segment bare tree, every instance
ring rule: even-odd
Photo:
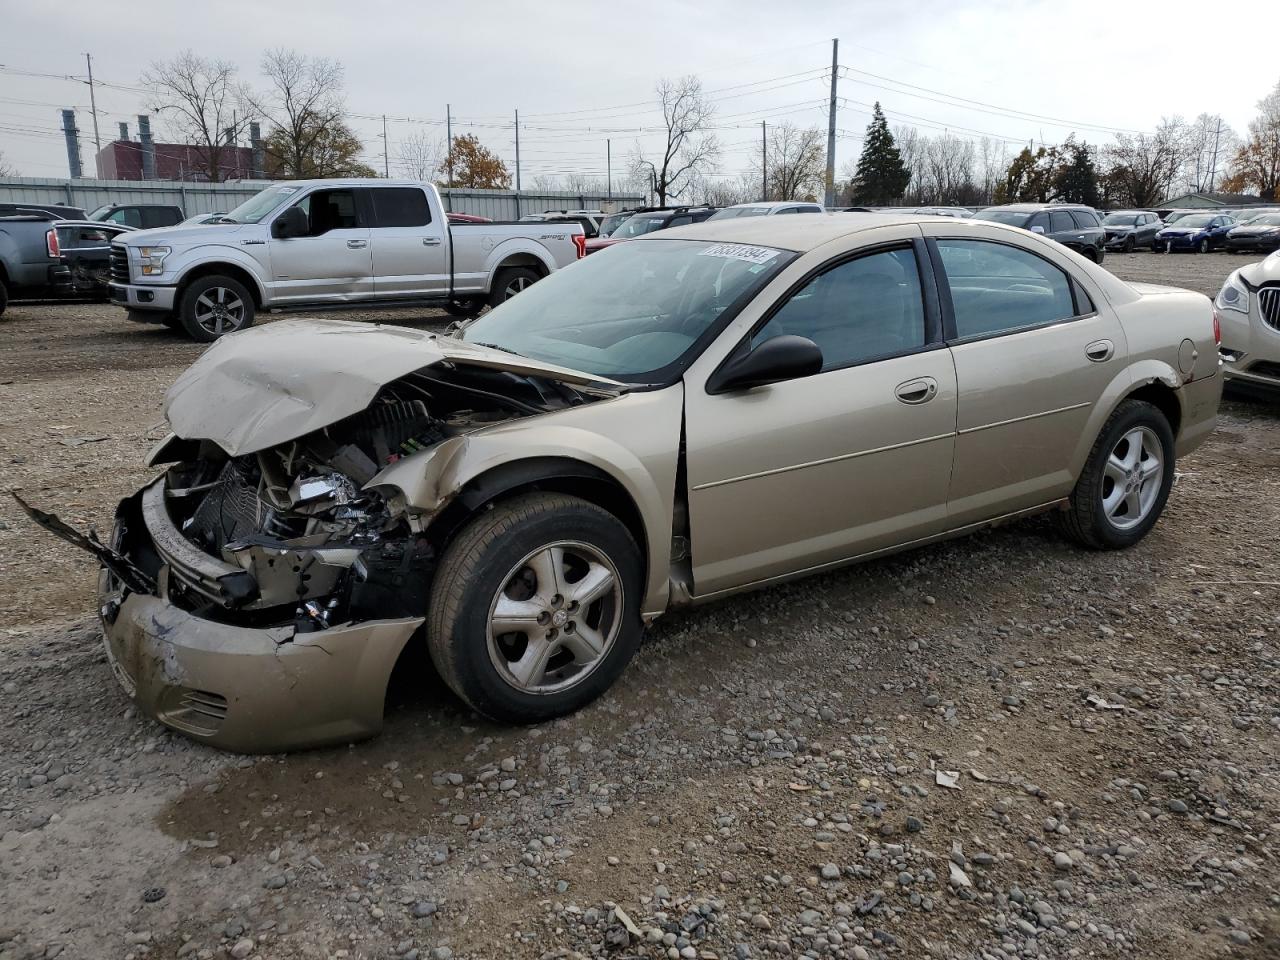
[[[745,171],[735,178],[714,176],[700,176],[690,188],[691,194],[699,198],[701,202],[714,207],[722,207],[751,202],[760,199],[761,181],[761,174],[759,170]]]
[[[1237,150],[1232,162],[1229,184],[1224,184],[1224,188],[1239,192],[1246,189],[1254,190],[1264,199],[1273,202],[1280,198],[1280,82],[1273,91],[1257,103],[1259,113],[1248,125],[1248,138]]]
[[[0,153],[0,177],[11,177],[17,175],[16,170],[11,164],[6,161],[2,151]]]
[[[904,200],[910,203],[926,203],[921,194],[921,186],[924,180],[925,170],[925,159],[928,137],[921,134],[917,127],[898,125],[892,132],[904,168],[910,174],[910,178]]]
[[[1189,192],[1211,192],[1223,178],[1223,173],[1231,157],[1235,155],[1240,143],[1238,136],[1220,115],[1202,113],[1187,126],[1187,160],[1179,180],[1179,187]]]
[[[599,194],[603,195],[606,191],[606,186],[603,178],[593,175],[581,173],[569,173],[563,177],[563,185],[560,189],[571,192],[582,194]]]
[[[974,203],[979,204],[989,204],[993,202],[993,195],[997,185],[1003,180],[1011,162],[1007,142],[984,137],[979,142],[977,148],[977,181],[978,195]]]
[[[714,108],[704,95],[700,79],[691,75],[677,80],[662,79],[656,89],[665,129],[665,144],[659,153],[647,155],[637,142],[632,166],[646,178],[660,205],[683,195],[699,175],[715,169],[719,155],[719,145],[709,127],[714,115]]]
[[[785,122],[769,128],[765,160],[761,164],[759,148],[756,152],[758,169],[766,170],[768,188],[766,200],[814,199],[825,183],[825,133],[815,128],[802,129]]]
[[[555,192],[563,190],[564,188],[559,177],[551,174],[538,174],[533,176],[529,182],[533,190],[540,193]]]
[[[227,168],[226,157],[257,113],[247,88],[236,79],[236,67],[226,61],[207,59],[188,50],[167,61],[155,61],[143,75],[142,82],[149,90],[153,111],[165,117],[167,123],[184,141],[198,147],[202,162],[202,174],[210,181],[221,181]]]
[[[1142,208],[1156,206],[1167,198],[1175,181],[1185,166],[1192,148],[1186,124],[1180,117],[1164,118],[1153,133],[1117,134],[1114,143],[1103,152],[1107,166],[1103,187],[1109,201]]]
[[[433,137],[425,131],[418,131],[400,140],[397,159],[407,176],[413,179],[423,181],[432,181],[441,168],[446,152],[443,138]]]
[[[337,61],[323,57],[311,57],[293,50],[277,48],[265,53],[260,68],[270,83],[270,90],[255,103],[258,113],[269,119],[275,128],[270,138],[274,155],[272,166],[283,177],[326,176],[317,161],[331,127],[343,124],[342,67]]]
[[[923,173],[924,183],[921,187],[921,202],[929,204],[950,204],[974,202],[975,187],[974,180],[975,147],[972,141],[945,133],[941,136],[928,138],[923,158]],[[929,195],[924,197],[926,189]]]

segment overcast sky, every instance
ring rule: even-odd
[[[1061,140],[1073,131],[1091,142],[1106,142],[1113,130],[1149,131],[1163,115],[1217,112],[1242,133],[1258,100],[1280,81],[1280,60],[1267,52],[1280,24],[1278,0],[1245,0],[1217,5],[1179,0],[1021,0],[974,2],[915,0],[768,0],[655,0],[409,3],[378,0],[223,0],[211,4],[0,1],[0,154],[24,176],[67,176],[57,108],[76,106],[87,175],[92,175],[93,129],[86,84],[25,73],[84,76],[84,52],[93,53],[98,90],[99,124],[104,143],[147,106],[137,80],[149,62],[187,48],[239,64],[242,79],[258,84],[262,50],[279,45],[335,58],[345,67],[346,103],[371,165],[382,170],[381,122],[366,117],[414,118],[388,122],[392,175],[401,139],[416,131],[442,134],[446,103],[453,104],[455,134],[473,132],[514,167],[511,112],[521,110],[522,174],[527,185],[537,173],[605,173],[605,139],[611,139],[616,176],[639,141],[653,143],[653,87],[658,78],[697,73],[717,105],[723,176],[736,176],[750,167],[762,120],[825,128],[832,37],[840,39],[839,95],[837,169],[857,154],[873,100],[880,100],[892,124],[911,123],[928,133],[988,134],[1016,142]]]

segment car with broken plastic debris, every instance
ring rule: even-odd
[[[509,299],[544,277],[584,255],[582,226],[572,221],[535,224],[457,221],[448,217],[435,186],[421,182],[356,178],[288,182],[270,186],[211,223],[145,231],[113,243],[111,253],[111,296],[134,321],[164,323],[203,343],[252,326],[258,311],[328,306],[421,303],[437,305],[464,317]]]
[[[443,337],[410,328],[288,319],[216,342],[169,389],[164,408],[172,432],[147,459],[161,472],[119,506],[113,535],[103,544],[32,508],[40,524],[95,554],[101,561],[100,606],[108,658],[122,686],[147,714],[192,737],[237,751],[273,751],[366,738],[380,730],[388,678],[407,646],[423,645],[450,688],[477,712],[503,722],[540,722],[580,708],[612,686],[639,648],[643,625],[670,610],[1049,511],[1072,539],[1090,548],[1124,548],[1142,539],[1162,515],[1177,462],[1212,431],[1222,386],[1210,300],[1192,292],[1126,283],[1057,243],[1023,230],[972,220],[850,213],[837,217],[741,218],[658,232],[599,253]]]

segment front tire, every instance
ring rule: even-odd
[[[1197,250],[1199,253],[1206,254],[1211,252],[1212,246],[1210,241],[1208,238],[1204,238],[1197,244]]]
[[[1068,510],[1061,515],[1064,534],[1091,549],[1121,549],[1139,542],[1151,529],[1161,516],[1173,481],[1175,464],[1173,432],[1166,417],[1157,407],[1144,401],[1128,400],[1121,403],[1102,428],[1070,498]]]
[[[540,274],[532,268],[524,267],[509,267],[498,271],[494,278],[492,289],[488,299],[489,307],[495,307],[517,295],[542,278]]]
[[[640,598],[643,577],[639,549],[625,526],[615,516],[587,501],[561,494],[531,493],[503,502],[473,519],[444,551],[431,591],[426,640],[434,663],[449,687],[475,711],[500,722],[534,723],[571,713],[595,699],[613,684],[636,652],[641,639]]]
[[[255,318],[255,306],[252,296],[240,281],[226,275],[210,275],[195,279],[185,289],[179,303],[177,314],[183,330],[194,340],[205,343],[212,342],[225,335],[251,326]]]
[[[1124,242],[1121,252],[1130,253],[1134,252],[1136,243],[1133,236],[1129,236]]]

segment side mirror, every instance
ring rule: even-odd
[[[1043,234],[1046,232],[1044,226],[1035,225],[1030,228],[1031,232],[1039,234]]]
[[[283,238],[303,236],[309,232],[310,227],[307,215],[299,206],[294,205],[285,210],[272,224],[271,232],[274,238]]]
[[[745,354],[730,360],[713,375],[707,387],[709,393],[716,394],[753,388],[813,375],[821,371],[823,360],[821,349],[810,339],[793,335],[780,335],[766,340]]]

